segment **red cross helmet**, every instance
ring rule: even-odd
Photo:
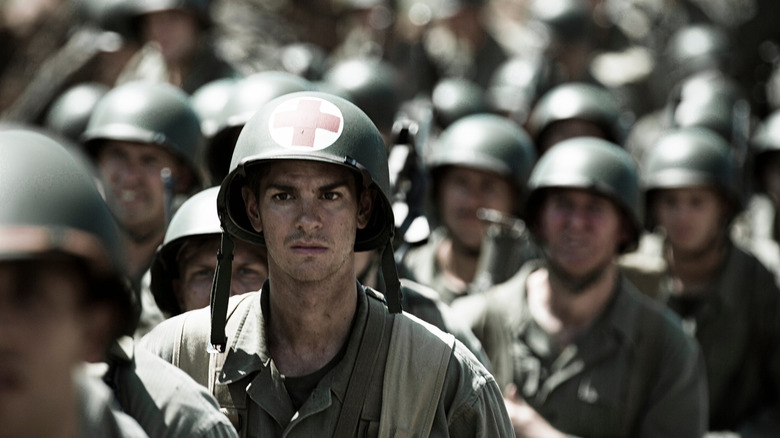
[[[391,238],[394,230],[394,221],[389,196],[389,175],[385,145],[378,130],[365,113],[349,101],[330,94],[318,92],[299,92],[285,95],[269,102],[247,122],[238,138],[227,177],[223,180],[217,200],[217,207],[223,229],[230,234],[243,240],[264,245],[263,235],[252,228],[246,213],[246,209],[241,193],[241,187],[245,185],[248,172],[253,172],[257,165],[276,160],[302,160],[326,162],[341,166],[360,174],[365,188],[374,187],[378,193],[371,219],[367,228],[358,231],[354,247],[356,251],[361,251],[384,248]]]

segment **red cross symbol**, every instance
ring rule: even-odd
[[[279,113],[275,116],[273,128],[282,128],[293,127],[293,136],[291,145],[296,146],[303,146],[314,147],[316,132],[317,129],[324,129],[333,132],[338,132],[341,122],[341,118],[337,116],[319,111],[322,101],[316,100],[302,99],[298,101],[296,110]]]

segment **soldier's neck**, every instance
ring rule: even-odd
[[[266,326],[268,347],[275,364],[281,374],[292,377],[306,375],[318,370],[327,364],[340,350],[349,337],[357,305],[358,293],[357,284],[353,273],[349,287],[343,284],[339,286],[328,285],[327,281],[309,285],[291,284],[271,278],[270,283],[269,309],[265,322]]]
[[[143,239],[140,239],[135,236],[126,233],[124,236],[124,252],[128,275],[135,281],[140,279],[144,274],[148,268],[155,254],[158,247],[162,242],[164,237],[164,229],[159,232],[148,235]]]
[[[685,252],[679,250],[675,251],[669,244],[665,250],[665,257],[671,274],[677,285],[674,292],[681,293],[697,293],[704,292],[712,279],[720,268],[726,255],[726,246],[719,240],[698,251]]]
[[[437,249],[436,255],[438,263],[445,274],[463,283],[464,289],[473,281],[479,261],[479,252],[472,251],[458,244],[451,239],[444,239]]]

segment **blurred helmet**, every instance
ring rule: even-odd
[[[518,123],[525,124],[532,107],[541,94],[549,88],[550,74],[546,63],[527,57],[515,57],[509,59],[495,70],[486,93],[489,106],[493,111],[507,115]]]
[[[390,132],[401,104],[399,96],[401,89],[399,74],[391,64],[377,59],[362,58],[341,61],[331,67],[323,77],[323,90],[340,96],[352,102],[365,112],[381,132],[386,133]]]
[[[213,24],[211,13],[211,0],[130,0],[131,7],[136,19],[143,15],[151,13],[175,10],[185,11],[194,15],[198,20],[203,28],[207,28]]]
[[[121,312],[118,328],[125,334],[133,333],[140,311],[139,305],[123,276],[124,260],[117,226],[87,169],[58,143],[44,135],[24,130],[0,131],[0,201],[4,207],[0,212],[0,260],[17,260],[63,256],[71,257],[83,263],[91,280],[90,298],[114,303]]]
[[[526,223],[534,225],[546,190],[553,188],[565,188],[584,189],[609,199],[616,205],[632,228],[630,241],[620,250],[628,251],[637,244],[642,222],[642,207],[639,190],[639,178],[637,169],[629,154],[617,145],[601,139],[586,137],[579,137],[562,141],[554,146],[540,158],[529,178],[528,185],[529,195],[525,212]]]
[[[552,32],[555,38],[563,42],[570,43],[581,41],[592,31],[592,21],[588,4],[585,0],[534,0],[530,2],[530,13],[532,18],[541,23]]]
[[[216,206],[216,201],[219,187],[212,187],[195,194],[182,204],[174,215],[168,227],[162,244],[158,249],[150,267],[151,275],[150,289],[159,308],[170,315],[176,315],[182,313],[173,289],[172,279],[179,277],[177,256],[183,244],[190,238],[211,236],[219,237],[222,232]]]
[[[93,112],[82,138],[88,153],[95,157],[102,143],[107,140],[126,141],[153,144],[164,149],[179,159],[189,167],[198,184],[202,176],[198,164],[202,142],[200,121],[191,104],[187,95],[181,90],[169,84],[138,81],[123,84],[108,92],[98,103]]]
[[[717,134],[704,128],[687,128],[672,131],[661,137],[645,156],[642,168],[642,186],[648,207],[653,192],[657,190],[704,186],[716,188],[732,205],[732,216],[737,212],[741,203],[741,193],[740,174],[733,151],[725,140]],[[647,228],[652,229],[652,221],[648,217]]]
[[[205,153],[205,159],[208,170],[213,180],[218,183],[227,175],[233,151],[238,134],[248,120],[270,100],[288,93],[312,90],[314,85],[308,81],[290,73],[275,71],[268,71],[253,74],[239,80],[233,87],[222,110],[216,119],[216,128],[213,136],[206,146]]]
[[[209,138],[213,137],[218,127],[219,119],[224,108],[238,79],[230,77],[213,80],[203,85],[193,92],[190,98],[191,105],[201,121],[201,130],[204,137]]]
[[[664,53],[665,72],[667,73],[667,84],[675,84],[686,77],[701,71],[714,69],[728,72],[733,69],[732,65],[735,61],[732,44],[726,31],[716,26],[707,24],[695,24],[680,29],[669,38]]]
[[[75,142],[79,142],[81,136],[97,103],[109,90],[108,86],[94,82],[76,84],[59,95],[48,110],[44,124],[49,129]]]
[[[454,123],[441,134],[426,161],[426,166],[433,177],[433,181],[438,180],[435,176],[438,170],[444,167],[453,165],[494,172],[510,180],[518,191],[522,192],[526,184],[529,175],[536,159],[535,147],[523,129],[504,117],[496,115],[482,114],[464,117]]]
[[[541,97],[534,107],[528,121],[528,129],[536,145],[540,145],[549,128],[555,123],[570,120],[581,120],[598,127],[606,136],[605,140],[621,145],[625,136],[625,131],[620,119],[621,111],[609,90],[600,86],[583,83],[565,83],[551,89]]]
[[[488,111],[487,101],[483,89],[478,85],[470,80],[459,78],[444,79],[437,83],[432,92],[432,102],[434,118],[439,127],[443,129],[448,127],[453,123],[463,117],[475,114],[484,113]]]

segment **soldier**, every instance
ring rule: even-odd
[[[641,211],[637,170],[627,153],[616,145],[600,139],[581,137],[560,142],[540,158],[529,179],[529,196],[525,212],[526,221],[541,250],[542,259],[526,263],[516,276],[484,293],[457,301],[452,308],[464,318],[484,345],[505,398],[517,436],[646,437],[699,437],[704,433],[707,415],[705,374],[697,343],[685,334],[673,314],[637,291],[618,271],[617,256],[635,246],[639,236]]]
[[[129,0],[133,20],[135,37],[142,41],[144,47],[130,60],[117,80],[118,84],[138,80],[158,81],[172,84],[191,94],[203,85],[217,79],[239,75],[215,50],[210,33],[213,24],[211,16],[211,0]]]
[[[622,146],[625,134],[625,128],[620,120],[621,112],[609,90],[600,86],[583,83],[566,83],[553,88],[543,95],[534,106],[527,123],[528,130],[540,155],[544,153],[557,142],[579,136],[587,136],[601,138]]]
[[[159,248],[150,269],[151,275],[150,288],[158,307],[169,317],[188,311],[205,307],[210,304],[209,298],[217,260],[216,256],[222,231],[216,208],[218,187],[212,187],[194,195],[182,204],[173,217],[165,235],[163,243]],[[267,262],[265,248],[236,239],[233,255],[230,296],[258,290],[267,277]]]
[[[529,137],[522,129],[503,117],[483,114],[465,117],[452,125],[442,133],[426,161],[427,169],[432,183],[431,204],[435,204],[435,216],[430,217],[434,230],[426,243],[409,249],[402,257],[402,263],[412,279],[436,290],[447,304],[471,291],[476,276],[487,223],[480,220],[480,209],[489,209],[511,222],[511,218],[519,216],[526,180],[535,160],[535,152]],[[519,267],[525,257],[512,264],[510,254],[504,254],[508,272]],[[515,251],[526,252],[518,239]]]
[[[509,436],[511,432],[495,381],[463,345],[439,331],[400,313],[400,301],[392,251],[393,215],[388,198],[389,182],[385,148],[378,130],[356,106],[340,98],[323,93],[306,92],[289,94],[271,101],[246,124],[238,140],[231,167],[218,195],[218,210],[225,230],[210,314],[208,309],[186,313],[163,322],[142,341],[165,359],[178,364],[215,391],[222,407],[235,419],[243,436],[388,436],[400,429],[419,436]],[[258,293],[243,294],[227,302],[230,235],[267,246],[270,276]],[[355,281],[354,252],[376,249],[382,250],[387,308],[378,294]],[[209,338],[209,320],[214,324],[209,343],[220,353],[210,359],[203,346]]]
[[[780,409],[780,294],[773,275],[752,255],[734,244],[729,238],[729,225],[741,206],[740,178],[735,156],[727,143],[714,133],[703,129],[689,128],[668,132],[648,153],[643,169],[643,186],[647,208],[649,229],[656,229],[663,243],[639,248],[644,255],[663,259],[657,277],[651,282],[636,282],[639,286],[658,298],[681,316],[688,332],[696,337],[704,354],[710,406],[709,430],[713,432],[731,432],[743,436],[771,437],[780,434],[777,414]],[[631,264],[625,264],[627,274],[637,271]]]
[[[185,94],[168,84],[135,82],[120,86],[107,93],[97,105],[82,138],[86,149],[95,162],[105,190],[107,201],[122,230],[129,275],[134,284],[138,285],[155,253],[156,248],[162,241],[175,197],[188,194],[199,186],[201,172],[196,164],[202,140],[199,121]]]
[[[102,383],[87,376],[82,369],[84,361],[101,360],[113,339],[134,325],[132,294],[122,284],[117,232],[110,214],[88,174],[60,145],[40,134],[14,130],[0,133],[0,198],[4,207],[0,213],[0,345],[2,390],[0,394],[0,419],[3,437],[35,436],[58,437],[89,436],[114,437],[146,437],[142,429],[130,417],[112,410],[112,394]]]

